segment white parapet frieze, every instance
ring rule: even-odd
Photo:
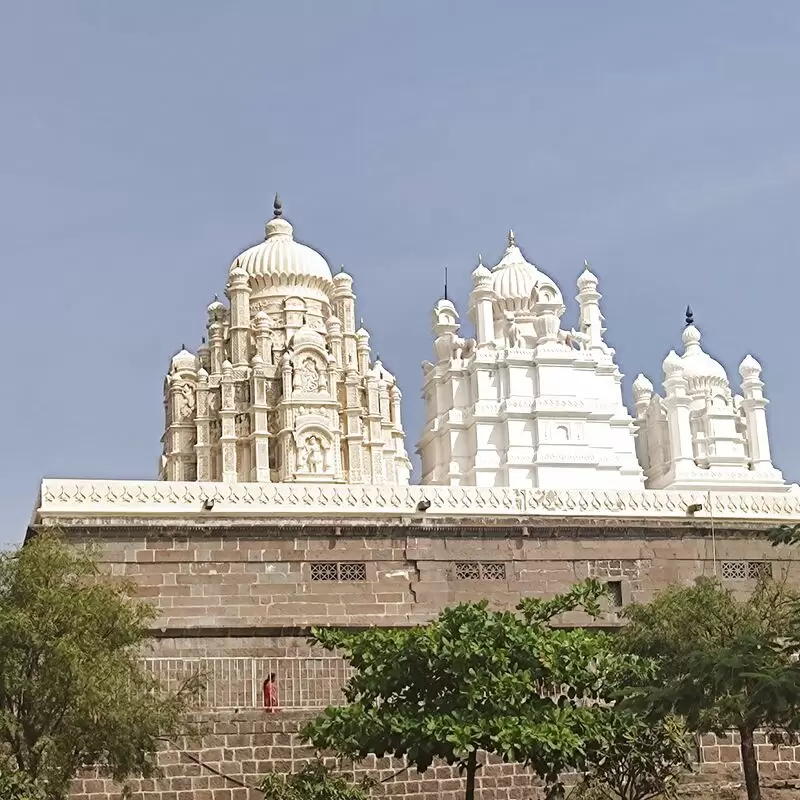
[[[339,518],[436,519],[538,516],[547,517],[598,517],[634,519],[677,519],[800,522],[800,487],[794,485],[785,492],[764,493],[643,490],[638,491],[531,489],[432,486],[400,486],[137,481],[79,480],[44,479],[33,524],[58,524],[59,520],[101,518],[125,520],[166,519],[190,523],[275,517],[331,522]]]

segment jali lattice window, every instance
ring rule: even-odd
[[[734,561],[722,561],[720,565],[720,571],[722,579],[727,580],[750,580],[767,579],[772,577],[772,563],[768,561],[759,561],[738,560]]]
[[[342,581],[347,582],[366,581],[366,566],[364,562],[314,562],[310,564],[310,573],[312,581]]]
[[[623,605],[623,597],[622,582],[619,580],[606,581],[606,587],[610,605],[614,608],[621,608]]]
[[[456,580],[475,580],[502,581],[506,579],[506,568],[504,563],[500,562],[456,562],[454,566],[454,572]]]

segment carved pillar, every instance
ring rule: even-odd
[[[364,328],[360,328],[357,334],[357,343],[356,347],[357,353],[357,368],[360,375],[364,376],[368,374],[370,357],[369,334]]]
[[[225,309],[222,303],[216,300],[208,306],[208,325],[210,360],[210,366],[209,371],[211,375],[217,376],[221,374],[222,370],[222,364],[224,360],[224,329],[223,322],[225,314]]]
[[[333,276],[334,287],[333,298],[333,308],[334,314],[341,323],[341,328],[343,336],[343,350],[340,364],[344,370],[357,366],[357,343],[355,321],[355,295],[352,290],[352,277],[343,271]]]
[[[355,369],[349,369],[346,374],[345,381],[345,445],[347,449],[350,483],[363,483],[364,479],[362,454],[364,444],[363,427],[361,418],[362,412],[360,393],[361,380]]]
[[[579,292],[576,298],[580,309],[580,331],[589,337],[588,348],[605,348],[602,337],[604,330],[602,326],[602,317],[599,304],[602,295],[597,291],[598,281],[597,277],[590,272],[586,261],[585,268],[577,283]]]
[[[221,396],[221,408],[220,413],[221,427],[222,482],[237,482],[237,469],[235,423],[235,404],[233,368],[230,362],[226,360],[222,365]]]
[[[767,426],[766,413],[765,409],[768,402],[763,393],[764,383],[760,380],[761,366],[755,359],[748,355],[741,363],[739,370],[742,380],[742,387],[743,397],[741,404],[745,414],[748,449],[753,468],[757,470],[773,469]]]
[[[255,331],[256,353],[260,357],[262,365],[273,365],[273,344],[269,317],[265,312],[261,311],[254,316],[253,325]]]
[[[214,479],[211,470],[211,441],[210,426],[208,373],[202,366],[197,372],[197,415],[196,419],[197,439],[195,447],[197,462],[197,481],[210,481]]]
[[[688,395],[688,382],[685,377],[680,357],[672,350],[665,360],[663,365],[665,376],[664,386],[666,395],[664,405],[666,409],[670,443],[672,469],[676,478],[684,477],[692,473],[694,467],[690,407],[690,399]]]
[[[268,417],[269,410],[267,401],[266,378],[262,357],[257,353],[251,361],[252,368],[251,387],[253,418],[252,453],[253,474],[251,479],[261,483],[270,482]]]
[[[234,367],[243,367],[249,365],[250,335],[250,318],[249,297],[251,292],[246,271],[238,266],[232,269],[229,275],[229,282],[227,288],[227,294],[230,301],[230,317],[231,359]]]

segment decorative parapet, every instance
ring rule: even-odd
[[[33,524],[57,524],[61,520],[81,518],[145,519],[225,520],[282,517],[324,521],[350,517],[435,519],[538,516],[637,519],[703,519],[771,522],[800,521],[800,487],[793,485],[785,492],[764,493],[700,492],[653,490],[632,491],[529,489],[433,486],[396,486],[188,482],[71,480],[44,479]]]

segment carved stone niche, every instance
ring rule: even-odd
[[[300,426],[293,434],[293,443],[295,450],[295,480],[315,482],[328,482],[337,480],[339,471],[339,461],[336,442],[330,431],[318,423],[312,423]]]

